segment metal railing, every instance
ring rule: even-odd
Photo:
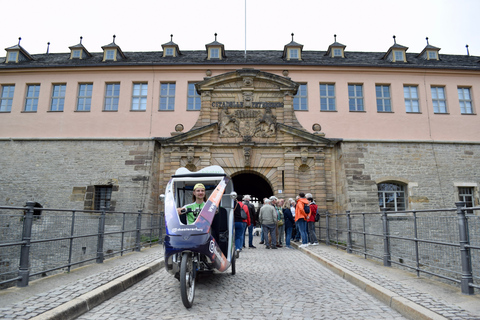
[[[470,295],[475,294],[474,289],[480,289],[480,218],[478,214],[480,207],[465,208],[465,202],[457,202],[455,208],[432,210],[390,211],[363,213],[348,212],[340,214],[320,213],[320,220],[316,227],[319,234],[319,241],[345,249],[349,253],[354,253],[383,261],[383,265],[389,267],[393,265],[409,270],[415,270],[418,276],[423,273],[460,284],[462,293]]]
[[[14,207],[0,206],[0,288],[11,286],[15,283],[19,287],[27,287],[30,280],[61,272],[69,272],[72,267],[78,267],[95,262],[102,263],[106,257],[121,255],[128,251],[140,251],[142,246],[149,245],[158,242],[162,242],[164,226],[164,213],[123,212],[83,210],[75,210],[40,208],[35,207],[35,202],[27,202],[26,207]]]

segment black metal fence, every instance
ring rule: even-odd
[[[456,202],[456,208],[435,210],[389,211],[366,213],[353,213],[348,211],[342,214],[321,213],[319,222],[317,226],[320,241],[345,249],[349,253],[353,253],[381,260],[385,266],[389,267],[393,265],[410,270],[414,270],[419,277],[421,273],[460,284],[462,293],[472,295],[475,289],[480,289],[480,224],[479,207],[471,208],[465,208],[465,202]]]
[[[27,202],[26,207],[12,207],[0,206],[0,288],[5,288],[15,284],[20,287],[26,287],[30,280],[61,272],[68,272],[73,268],[96,262],[101,264],[105,258],[121,255],[129,251],[140,251],[142,246],[150,246],[154,243],[161,242],[163,238],[162,234],[165,226],[163,213],[123,212],[80,210],[50,209],[35,207],[35,202]]]

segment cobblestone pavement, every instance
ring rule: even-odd
[[[94,309],[79,318],[84,320],[103,319],[182,319],[190,318],[201,319],[406,319],[397,312],[378,301],[357,287],[336,275],[300,251],[293,249],[268,250],[260,246],[256,249],[244,249],[236,263],[237,274],[232,276],[230,272],[203,275],[198,278],[194,303],[192,309],[187,309],[183,306],[180,295],[179,281],[163,269]]]

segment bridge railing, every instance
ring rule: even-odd
[[[340,214],[320,213],[320,219],[316,226],[320,241],[342,248],[348,252],[383,261],[383,265],[389,267],[394,266],[416,272],[418,277],[423,274],[460,284],[463,294],[474,294],[474,289],[480,289],[480,207],[466,208],[464,202],[457,202],[455,208],[432,210],[390,211],[362,213],[345,212]]]
[[[73,268],[96,262],[101,264],[106,258],[122,255],[126,252],[139,251],[145,246],[150,246],[157,242],[162,242],[164,229],[164,213],[124,212],[115,212],[104,209],[98,211],[88,210],[75,210],[40,208],[36,207],[34,202],[27,202],[26,207],[16,207],[0,206],[0,288],[5,288],[15,284],[20,287],[28,286],[30,280],[62,272],[68,272]]]

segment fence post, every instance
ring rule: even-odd
[[[351,226],[351,218],[350,211],[346,211],[347,223],[347,253],[352,253],[352,243]]]
[[[137,223],[136,240],[136,242],[135,251],[139,252],[140,251],[141,237],[141,224],[142,214],[142,210],[138,210]]]
[[[329,213],[327,209],[326,214],[326,244],[327,246],[330,245],[329,232]]]
[[[391,258],[389,240],[389,225],[385,207],[384,209],[383,207],[382,212],[383,229],[384,241],[384,250],[383,265],[386,266],[390,267],[391,265]]]
[[[472,267],[471,262],[470,250],[469,245],[470,245],[469,240],[468,223],[465,214],[465,210],[464,208],[466,204],[465,202],[456,202],[458,222],[459,226],[460,239],[460,243],[461,263],[462,267],[461,288],[462,294],[473,295],[474,293],[474,288],[469,285],[473,283]]]
[[[20,256],[20,261],[18,274],[20,278],[17,282],[17,287],[24,287],[28,286],[29,280],[29,272],[30,274],[29,265],[29,255],[31,244],[31,236],[33,221],[34,208],[35,202],[31,201],[26,202],[27,211],[24,217],[23,224],[22,241],[23,243],[21,247]]]
[[[105,212],[106,208],[102,206],[101,210],[101,214],[99,220],[98,234],[97,247],[97,254],[96,263],[103,263],[104,259],[104,254],[103,250],[105,231]]]

